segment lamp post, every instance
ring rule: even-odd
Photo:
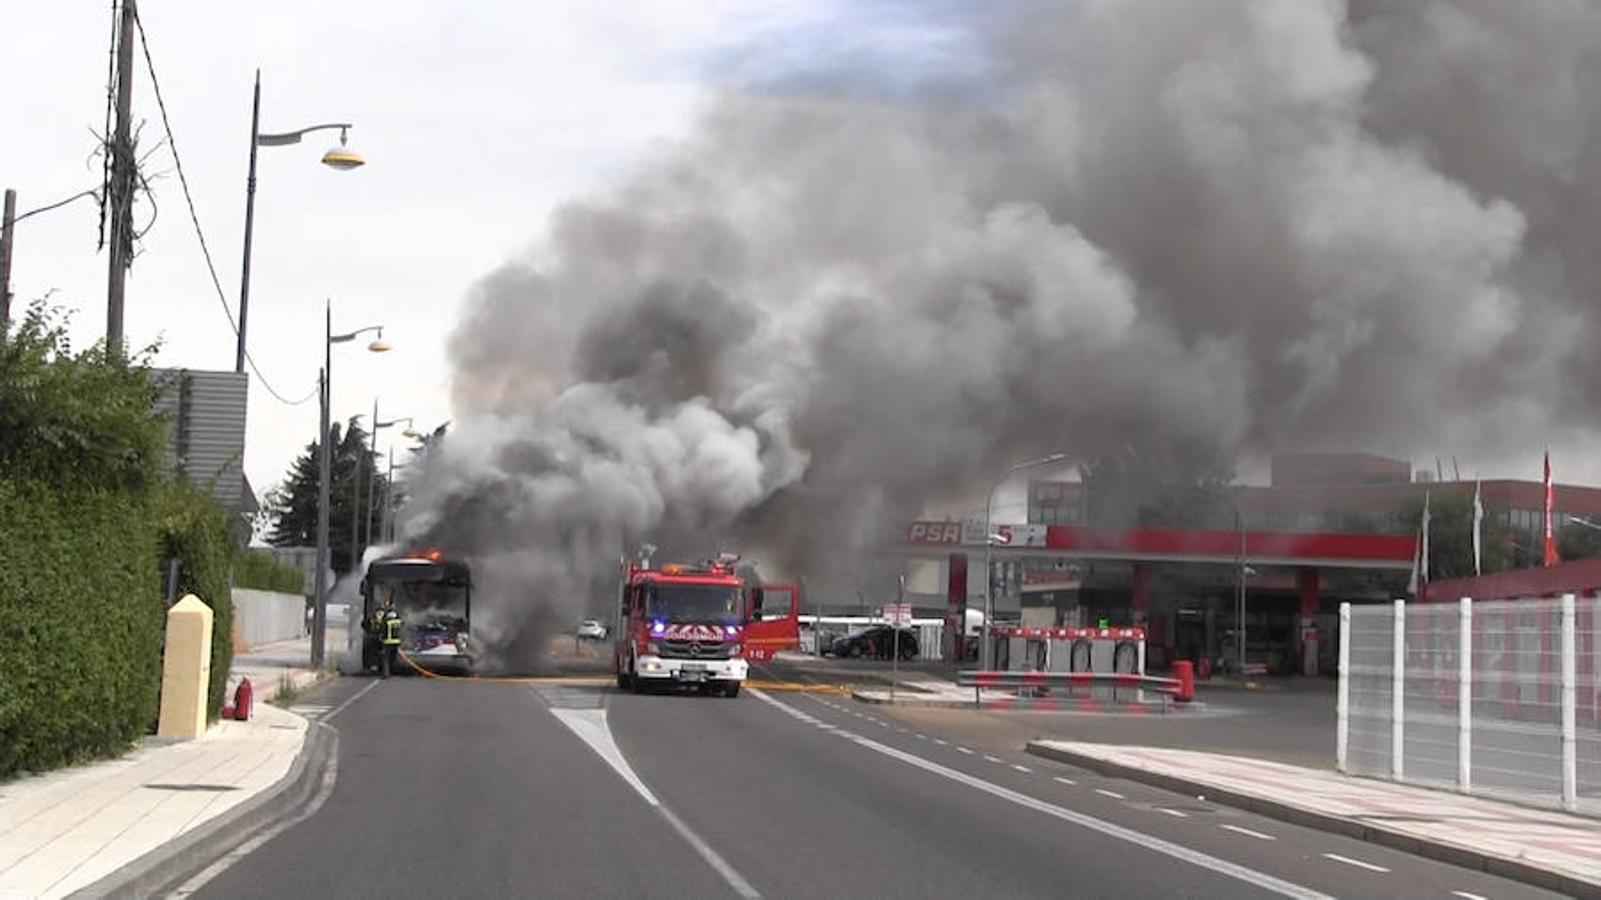
[[[259,132],[260,76],[259,68],[256,72],[253,96],[246,207],[243,242],[241,287],[239,301],[236,358],[236,372],[244,372],[246,357],[246,339],[252,245],[254,200],[256,189],[257,148],[261,146],[280,146],[298,143],[306,134],[318,131],[338,129],[340,133],[340,145],[327,151],[321,160],[324,164],[339,170],[349,170],[362,166],[365,161],[363,157],[346,147],[347,131],[354,126],[350,123],[330,123],[316,125],[290,132],[264,134]]]
[[[1239,673],[1243,674],[1246,656],[1246,628],[1245,623],[1247,574],[1253,572],[1248,565],[1246,550],[1246,536],[1242,511],[1238,503],[1234,498],[1215,489],[1209,489],[1203,486],[1202,492],[1228,505],[1233,515],[1237,537],[1236,574],[1236,622],[1237,664]]]
[[[369,458],[374,460],[374,465],[376,470],[376,443],[378,431],[398,424],[405,423],[410,434],[416,434],[410,426],[414,423],[412,417],[401,417],[393,420],[380,422],[378,418],[378,404],[375,397],[373,408],[372,419],[373,425],[370,443]],[[370,489],[365,511],[365,526],[366,542],[369,546],[372,542],[373,517],[376,506],[377,486],[373,485]],[[359,499],[361,473],[366,465],[360,465],[357,471],[357,491]],[[360,504],[358,499],[358,509]]]
[[[991,626],[993,615],[993,596],[992,549],[998,536],[993,533],[992,513],[993,495],[1005,481],[1017,472],[1064,461],[1070,456],[1064,452],[1057,452],[1041,458],[1027,460],[1012,464],[990,488],[986,500],[984,533],[985,539],[985,578],[984,591],[985,607],[982,627],[981,668],[989,670],[993,659],[993,649],[991,645]]]
[[[333,344],[349,342],[365,332],[377,332],[378,337],[367,345],[370,352],[386,352],[392,348],[382,340],[382,326],[370,326],[339,335],[333,335],[331,321],[331,301],[325,305],[325,364],[320,375],[320,407],[318,513],[317,538],[317,565],[314,578],[315,594],[311,648],[311,667],[320,670],[325,658],[325,633],[327,605],[327,570],[330,562],[329,521],[331,452],[330,443],[331,353]]]

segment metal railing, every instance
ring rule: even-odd
[[[1159,677],[1127,672],[1081,672],[966,670],[957,673],[957,686],[974,688],[974,706],[982,708],[984,701],[982,694],[984,689],[1013,691],[1018,698],[1035,699],[1060,689],[1070,696],[1075,690],[1102,689],[1098,701],[1115,703],[1144,703],[1142,692],[1148,691],[1160,695],[1164,708],[1170,700],[1183,697],[1186,687],[1180,679]],[[1011,699],[991,703],[1014,708],[1020,704]],[[1133,692],[1119,697],[1119,687]]]
[[[1408,604],[1402,601],[1376,606],[1341,605],[1336,750],[1338,766],[1342,772],[1505,797],[1521,802],[1601,816],[1601,599],[1567,597],[1478,603],[1466,597],[1456,604]]]

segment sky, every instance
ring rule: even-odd
[[[1018,4],[928,0],[831,0],[599,2],[396,2],[335,5],[296,0],[254,5],[189,0],[145,0],[141,15],[198,213],[230,307],[238,297],[252,77],[262,71],[262,131],[286,131],[328,121],[351,121],[350,146],[369,160],[359,171],[337,172],[317,162],[335,135],[312,135],[305,144],[260,150],[249,329],[251,352],[267,383],[252,378],[245,469],[259,495],[281,479],[295,456],[315,437],[322,306],[331,300],[336,332],[381,324],[392,353],[368,354],[357,343],[335,347],[333,416],[409,417],[426,430],[452,417],[447,343],[476,284],[506,262],[547,242],[551,210],[566,202],[601,195],[694,134],[698,116],[728,89],[770,93],[916,90],[925,94],[982,88],[986,57],[970,48],[972,20]],[[99,184],[95,133],[105,120],[110,1],[70,0],[7,11],[8,34],[25,35],[0,56],[0,114],[10,126],[0,148],[0,186],[18,189],[22,213]],[[155,195],[155,215],[129,277],[125,326],[131,347],[160,342],[155,364],[227,371],[234,364],[235,340],[189,221],[143,58],[136,67],[134,113]],[[12,282],[18,308],[42,296],[72,312],[74,339],[83,345],[103,336],[106,259],[96,248],[97,208],[82,200],[18,224]],[[1539,478],[1539,448],[1530,443],[1527,453],[1461,462],[1464,476]],[[1558,440],[1558,480],[1596,484],[1601,475],[1585,440]],[[1449,473],[1451,448],[1357,441],[1345,448],[1397,455],[1428,469],[1440,453]],[[1001,508],[1021,514],[1019,484],[1003,490]],[[1264,480],[1262,460],[1244,460],[1238,470],[1246,480]],[[380,454],[400,435],[393,428],[380,439]],[[141,204],[135,221],[150,223],[151,205]]]
[[[408,416],[422,429],[451,418],[445,342],[472,284],[537,239],[553,206],[623,178],[637,161],[683,135],[712,90],[733,83],[781,89],[789,70],[828,57],[865,66],[892,49],[903,66],[942,52],[940,17],[961,14],[961,5],[935,3],[914,19],[903,3],[754,3],[719,0],[617,4],[608,2],[439,4],[420,0],[340,5],[293,0],[264,4],[145,0],[140,15],[198,214],[230,309],[239,293],[252,77],[262,71],[261,131],[287,131],[325,122],[352,122],[348,145],[368,159],[362,169],[343,173],[318,164],[337,133],[312,134],[300,145],[260,149],[247,335],[251,355],[273,391],[298,405],[281,402],[252,377],[245,469],[259,495],[277,482],[316,432],[315,388],[324,302],[332,302],[335,332],[380,324],[393,352],[371,355],[357,343],[335,346],[332,416],[369,415],[376,400],[381,421]],[[27,36],[0,55],[0,109],[12,137],[0,144],[0,182],[19,191],[19,215],[98,185],[97,137],[105,117],[111,3],[75,1],[9,9],[8,33]],[[160,343],[155,365],[231,370],[236,343],[184,206],[149,75],[141,57],[135,71],[134,119],[155,195],[155,216],[128,278],[125,320],[129,347]],[[104,336],[106,259],[97,249],[98,206],[90,199],[18,223],[12,282],[17,312],[40,296],[72,313],[72,338],[82,346]],[[407,443],[393,427],[382,434],[379,449]],[[135,224],[150,223],[150,205],[140,205]]]

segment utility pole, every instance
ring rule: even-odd
[[[4,336],[10,315],[11,299],[10,281],[13,253],[16,199],[16,191],[7,188],[4,192],[3,217],[0,221],[0,339]]]
[[[109,150],[112,156],[112,175],[109,192],[111,240],[109,256],[106,350],[109,357],[122,357],[125,283],[132,256],[132,208],[135,190],[136,168],[131,132],[131,106],[133,86],[133,55],[137,12],[135,0],[121,0],[122,5],[116,61],[117,81],[115,133]]]

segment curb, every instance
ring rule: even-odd
[[[1289,803],[1224,788],[1209,783],[1161,773],[1099,757],[1049,746],[1032,740],[1025,746],[1026,753],[1103,774],[1193,796],[1203,792],[1208,800],[1300,826],[1335,833],[1453,865],[1477,870],[1576,897],[1601,897],[1601,884],[1563,874],[1519,859],[1492,854],[1440,840],[1433,840],[1339,815],[1312,810]]]
[[[278,782],[227,812],[135,860],[71,895],[76,898],[125,897],[140,898],[165,895],[255,835],[267,831],[275,824],[292,816],[316,797],[329,763],[338,757],[338,730],[314,721],[308,721],[307,737],[289,770]]]
[[[960,699],[922,694],[911,691],[898,692],[894,700],[888,699],[886,690],[874,688],[867,691],[853,689],[850,693],[852,699],[866,704],[918,708],[963,709],[973,711],[1008,712],[1049,712],[1075,715],[1137,718],[1182,716],[1207,713],[1206,703],[1177,704],[1165,709],[1154,705],[1132,709],[1109,706],[1098,709],[1074,709],[1070,708],[1034,709],[1025,706],[1009,707],[988,703],[982,708],[976,707],[971,699],[965,698]]]

